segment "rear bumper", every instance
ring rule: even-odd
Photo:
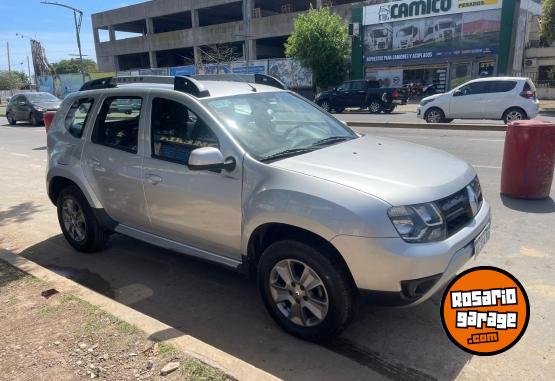
[[[462,266],[474,256],[474,240],[490,222],[490,205],[484,201],[480,210],[472,222],[444,241],[422,244],[411,244],[404,241],[400,238],[370,238],[347,236],[337,236],[331,242],[343,256],[362,295],[383,295],[396,296],[399,302],[394,304],[414,305],[424,301],[433,295],[453,277]]]

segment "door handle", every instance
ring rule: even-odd
[[[145,179],[149,184],[154,185],[156,185],[162,181],[162,178],[159,176],[152,174],[147,174],[145,175]]]

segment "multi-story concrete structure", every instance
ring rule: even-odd
[[[312,7],[331,6],[334,11],[346,19],[350,21],[352,7],[372,2],[366,1],[332,0],[155,0],[91,15],[98,64],[101,71],[120,71],[134,69],[168,67],[201,63],[201,49],[205,46],[217,44],[226,44],[236,47],[237,54],[247,60],[284,57],[284,44],[288,36],[292,33],[294,20],[297,15]]]

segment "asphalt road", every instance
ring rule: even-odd
[[[9,127],[4,118],[0,120],[0,249],[17,253],[100,292],[284,379],[305,380],[370,380],[387,378],[412,380],[443,379],[550,379],[555,373],[555,279],[553,272],[555,253],[555,185],[549,199],[538,201],[520,201],[500,197],[499,189],[504,133],[496,132],[399,129],[358,129],[362,132],[394,137],[439,148],[461,157],[474,166],[479,174],[486,198],[491,202],[493,214],[492,238],[481,255],[467,266],[494,265],[512,272],[524,285],[530,297],[532,312],[528,330],[520,342],[508,352],[492,357],[471,356],[453,345],[442,331],[437,298],[414,308],[394,309],[362,307],[357,319],[338,340],[326,346],[303,342],[284,333],[275,325],[264,309],[252,282],[240,275],[214,265],[180,255],[119,235],[114,235],[105,251],[94,255],[87,255],[73,251],[60,234],[55,209],[45,195],[44,178],[46,161],[44,128],[21,125]]]
[[[424,121],[416,116],[416,105],[410,103],[409,105],[399,106],[395,111],[390,114],[371,114],[367,111],[362,110],[351,109],[340,114],[334,114],[339,119],[348,122],[383,122],[406,123],[425,123]],[[503,121],[497,120],[469,120],[455,119],[452,123],[476,124],[503,125]],[[542,113],[534,119],[555,122],[555,113]]]

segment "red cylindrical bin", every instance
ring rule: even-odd
[[[535,199],[545,198],[549,196],[555,167],[555,123],[533,120],[524,120],[510,123],[507,129],[504,150],[501,181],[501,193],[507,196],[518,198]]]
[[[54,111],[47,111],[44,115],[44,123],[46,131],[47,133],[53,120],[56,112]]]

